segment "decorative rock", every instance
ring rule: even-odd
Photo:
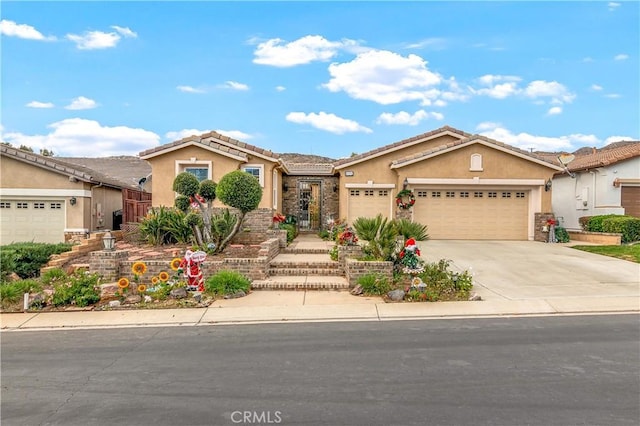
[[[363,292],[363,288],[362,286],[358,284],[350,291],[350,294],[355,295],[361,295]]]
[[[117,283],[108,283],[104,284],[100,284],[100,295],[101,299],[105,299],[109,298],[116,297],[119,290]]]
[[[109,307],[112,308],[118,307],[122,304],[121,303],[119,300],[114,300],[109,302]]]
[[[192,296],[194,300],[198,303],[200,303],[202,298],[202,293],[200,292],[194,292]]]
[[[29,308],[39,308],[45,305],[45,299],[43,295],[44,294],[39,293],[38,294],[32,295],[29,296],[29,300],[28,305]]]
[[[389,292],[387,295],[389,299],[396,302],[401,301],[404,299],[405,293],[404,291],[400,289],[396,289]]]
[[[471,293],[468,300],[471,301],[480,301],[482,300],[481,296],[476,293]]]
[[[231,294],[229,294],[224,296],[224,299],[233,299],[242,297],[246,296],[246,293],[243,291],[241,290],[235,293]]]
[[[144,302],[149,303],[153,301],[153,298],[152,297],[148,295],[144,295]]]
[[[176,288],[171,290],[170,293],[170,297],[174,298],[175,299],[179,299],[186,298],[187,296],[187,292],[185,288],[181,287],[180,288]]]
[[[20,281],[21,279],[19,275],[17,273],[13,272],[7,276],[7,281],[11,282]]]
[[[142,301],[142,297],[138,294],[131,294],[126,297],[124,301],[125,304],[134,304],[138,303]]]

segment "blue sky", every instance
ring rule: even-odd
[[[472,133],[479,133],[524,149],[572,151],[583,146],[602,146],[619,139],[639,139],[640,2],[137,2],[1,2],[2,141],[52,151],[58,156],[89,156],[132,155],[191,134],[213,130],[278,153],[294,152],[339,158],[366,151],[447,125]]]

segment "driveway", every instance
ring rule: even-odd
[[[451,266],[453,270],[468,270],[473,275],[475,290],[486,300],[506,300],[547,299],[577,297],[640,297],[640,264],[580,251],[563,244],[552,244],[528,241],[484,241],[434,240],[420,243],[422,258],[429,262],[447,259],[452,261]]]

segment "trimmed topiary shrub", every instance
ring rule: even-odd
[[[585,230],[591,232],[605,232],[603,225],[603,221],[609,218],[615,217],[620,215],[608,214],[610,215],[605,215],[591,216],[587,222]]]
[[[53,244],[43,243],[23,242],[25,243],[16,243],[4,246],[0,250],[1,254],[1,258],[2,277],[6,277],[10,273],[14,272],[22,278],[33,278],[39,276],[41,268],[46,265],[52,255],[66,252],[71,250],[72,244],[66,243]]]
[[[231,295],[241,291],[247,293],[250,288],[250,280],[236,271],[223,270],[210,277],[205,282],[205,292],[217,296]]]

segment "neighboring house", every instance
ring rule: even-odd
[[[575,157],[567,166],[569,172],[558,172],[553,179],[553,197],[552,202],[553,210],[563,226],[571,230],[580,230],[579,217],[607,214],[623,214],[640,217],[640,142],[633,142],[618,142],[610,144],[601,149],[591,148],[583,148],[573,153]]]
[[[389,218],[404,217],[428,225],[431,239],[499,239],[532,240],[536,231],[536,213],[551,212],[551,193],[547,183],[555,173],[564,170],[559,165],[530,153],[491,139],[444,126],[438,129],[348,158],[337,160],[292,154],[276,154],[213,132],[186,138],[142,152],[139,157],[150,162],[153,172],[153,206],[172,205],[176,195],[172,190],[172,182],[177,174],[184,171],[218,182],[222,176],[234,170],[244,170],[256,176],[264,190],[258,211],[253,214],[245,228],[261,232],[271,226],[271,218],[274,212],[297,216],[300,229],[314,231],[325,227],[329,219],[345,219],[351,223],[359,216],[373,217],[379,214]],[[404,188],[413,190],[417,201],[411,209],[401,210],[396,207],[396,194]]]
[[[142,191],[138,183],[140,179],[149,175],[151,168],[147,163],[135,157],[85,158],[70,158],[46,157],[4,145],[0,145],[0,245],[27,241],[55,243],[84,238],[88,232],[114,228],[120,220],[117,213],[122,212],[126,199],[147,199],[143,203],[150,207],[150,194]],[[143,208],[140,212],[143,216],[147,211]]]

